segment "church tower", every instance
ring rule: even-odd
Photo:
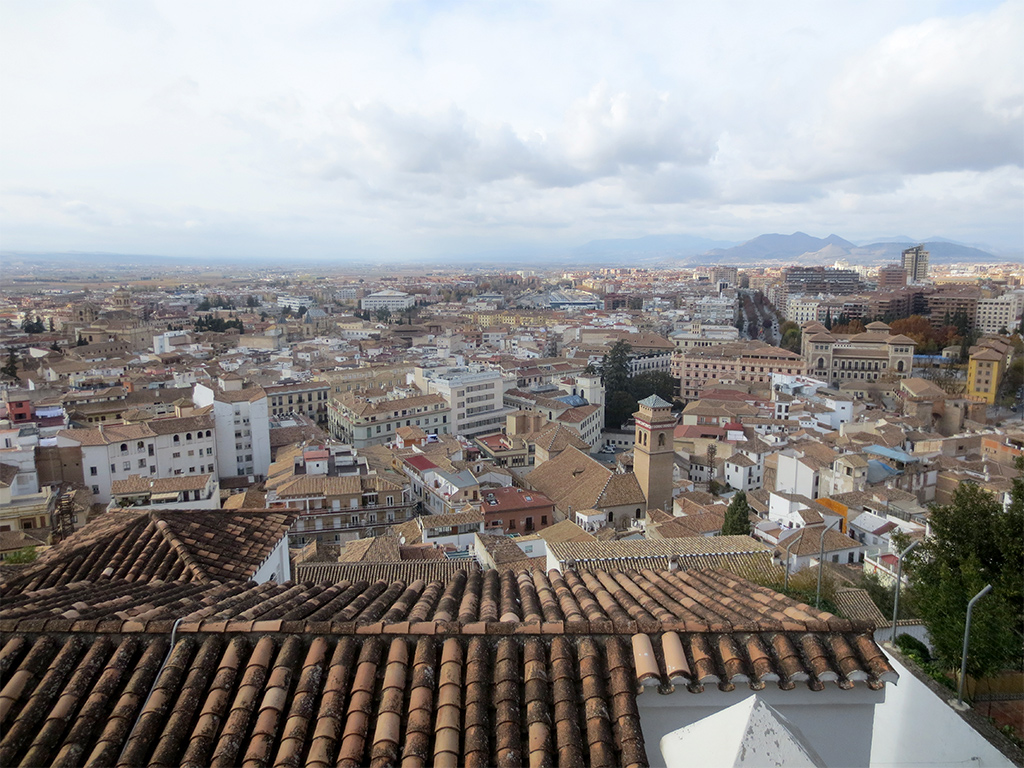
[[[659,508],[671,513],[673,481],[673,434],[675,422],[671,412],[671,404],[654,394],[638,402],[639,409],[634,415],[636,426],[634,452],[634,473],[646,497],[648,509]]]

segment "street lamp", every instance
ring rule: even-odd
[[[788,586],[790,571],[790,551],[792,547],[798,540],[802,539],[802,534],[799,536],[793,535],[789,544],[785,547],[786,553],[786,570],[785,575],[784,590],[788,591]]]
[[[969,635],[973,609],[975,604],[992,590],[992,586],[990,583],[978,593],[969,601],[967,609],[960,673],[960,678],[958,686],[958,705],[962,707],[963,701],[963,692],[967,657],[968,653]]]
[[[825,534],[837,524],[841,522],[841,518],[837,518],[822,530],[819,539],[818,577],[817,581],[816,602],[815,607],[820,608],[820,594],[821,590],[824,552],[824,540]]]
[[[896,634],[896,624],[898,616],[899,600],[901,588],[901,575],[904,556],[921,543],[920,539],[913,542],[898,555],[893,615],[892,622],[892,630],[890,642],[895,642]]]

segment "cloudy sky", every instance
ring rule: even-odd
[[[898,235],[919,239],[941,236],[1012,251],[1024,248],[1024,1],[686,2],[392,2],[52,1],[2,0],[0,31],[0,248],[30,251],[96,251],[206,256],[417,256],[505,249],[571,247],[594,239],[678,232],[739,241],[767,232],[835,233],[852,240]]]

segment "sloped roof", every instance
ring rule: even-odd
[[[223,511],[219,510],[154,510],[144,512],[118,511],[106,513],[48,551],[31,565],[0,586],[0,592],[5,596],[25,591],[61,585],[85,579],[144,581],[156,579],[172,581],[243,581],[251,577],[281,539],[286,535],[294,515],[270,510]]]
[[[316,583],[337,584],[365,582],[369,584],[379,581],[390,583],[399,581],[411,584],[418,582],[447,581],[458,571],[479,571],[480,567],[476,560],[471,559],[449,560],[444,558],[428,560],[404,560],[393,562],[326,563],[322,562],[304,563],[296,565],[296,580],[305,583]]]
[[[833,682],[842,690],[865,685],[877,690],[898,677],[866,626],[822,612],[718,571],[646,572],[458,572],[444,581],[362,580],[350,584],[199,584],[82,582],[24,594],[0,606],[5,670],[14,684],[4,690],[19,710],[1,745],[5,764],[189,764],[469,765],[647,766],[648,756],[636,700],[638,685],[657,685],[679,697],[700,693],[707,686],[765,688],[822,690]],[[146,697],[169,649],[170,660],[151,699]],[[179,617],[173,649],[168,640]]]
[[[868,622],[877,628],[890,626],[891,622],[886,618],[871,599],[867,590],[860,588],[848,588],[844,587],[836,590],[834,598],[837,607],[844,616],[851,619]]]

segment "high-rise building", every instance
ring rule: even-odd
[[[648,509],[670,510],[672,503],[673,473],[673,433],[675,422],[671,412],[671,404],[654,394],[638,402],[639,410],[634,414],[636,425],[634,452],[634,473],[646,498]]]
[[[922,282],[927,279],[929,260],[929,252],[925,250],[923,246],[919,245],[906,249],[902,252],[902,266],[906,273],[908,281],[917,283]]]

